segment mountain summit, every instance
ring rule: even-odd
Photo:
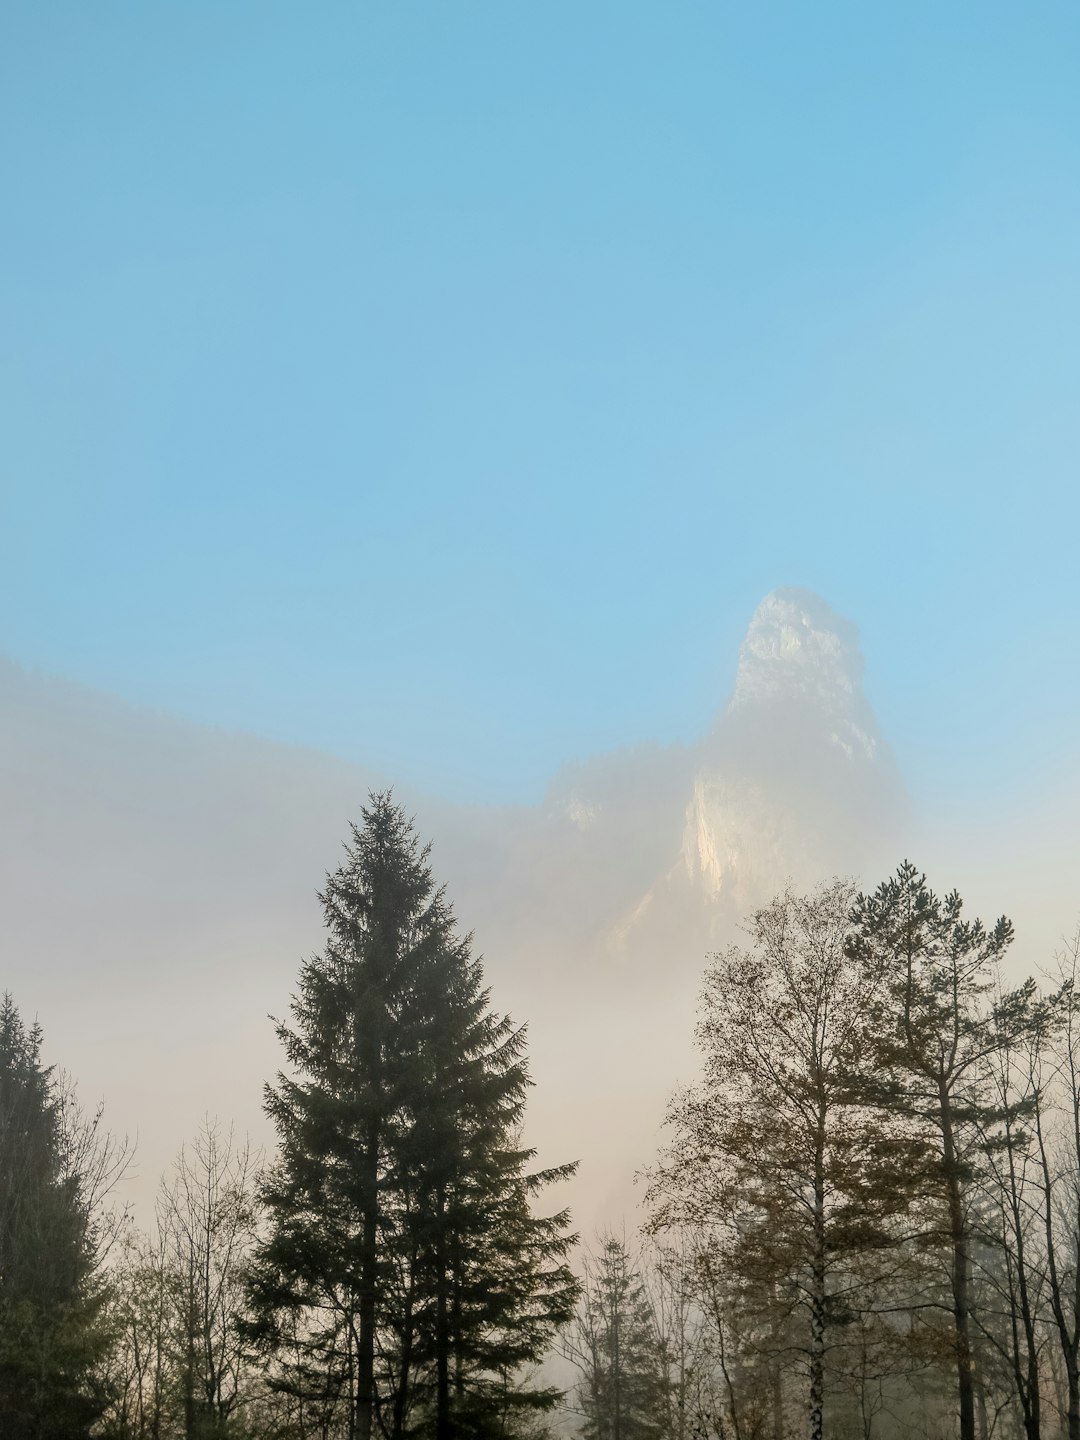
[[[902,783],[862,687],[863,666],[857,629],[812,592],[784,587],[768,594],[753,613],[741,644],[734,690],[701,740],[681,747],[646,745],[565,767],[553,783],[519,866],[511,861],[511,885],[533,893],[519,913],[546,911],[545,924],[557,931],[564,921],[574,951],[589,934],[591,951],[645,975],[659,953],[670,963],[681,953],[696,967],[704,950],[724,941],[736,922],[788,883],[806,887],[839,873],[870,877],[892,863],[907,812]]]
[[[810,591],[778,588],[762,601],[750,622],[742,645],[734,693],[698,751],[683,835],[682,862],[691,884],[713,903],[742,912],[762,902],[787,881],[806,886],[836,873],[858,873],[885,851],[905,811],[901,781],[862,689],[862,662],[856,628]]]
[[[837,615],[813,592],[783,587],[768,594],[755,612],[742,643],[734,692],[726,714],[773,705],[797,705],[835,720],[838,733],[832,738],[849,753],[873,760],[880,749],[874,716],[862,692],[863,664],[855,625]]]

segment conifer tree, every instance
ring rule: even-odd
[[[97,1259],[93,1175],[81,1167],[91,1156],[93,1136],[72,1128],[70,1100],[53,1071],[41,1063],[41,1029],[25,1026],[10,995],[0,1005],[0,1433],[8,1440],[81,1440],[105,1406],[93,1374],[106,1342],[98,1321],[103,1296],[94,1279]]]
[[[660,1440],[666,1433],[668,1414],[665,1358],[651,1299],[637,1264],[624,1241],[610,1234],[603,1241],[598,1255],[587,1258],[584,1291],[567,1353],[582,1373],[577,1395],[584,1422],[580,1431],[585,1440]]]
[[[491,1418],[511,1406],[549,1407],[555,1392],[523,1389],[510,1382],[521,1365],[540,1358],[555,1327],[572,1309],[575,1282],[563,1259],[570,1244],[564,1213],[544,1220],[531,1213],[531,1193],[571,1169],[529,1176],[530,1153],[516,1141],[528,1083],[523,1032],[491,1011],[479,961],[473,958],[404,812],[385,794],[372,796],[340,869],[329,877],[322,899],[328,935],[324,953],[303,964],[290,1025],[278,1026],[290,1070],[267,1088],[267,1110],[278,1131],[278,1155],[261,1193],[270,1225],[251,1278],[252,1338],[281,1359],[288,1345],[293,1362],[278,1365],[273,1382],[346,1440],[369,1440],[376,1427],[392,1438],[419,1431],[439,1438],[497,1432]]]

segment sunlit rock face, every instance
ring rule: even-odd
[[[862,873],[887,847],[905,812],[901,782],[862,689],[862,663],[855,628],[810,592],[788,589],[773,591],[757,609],[743,641],[734,693],[701,748],[685,816],[681,858],[692,884],[710,902],[744,911],[760,903],[787,881],[806,886],[837,873]]]
[[[500,883],[475,896],[475,913],[491,916],[494,890],[508,948],[535,956],[544,973],[561,966],[605,984],[614,974],[644,982],[680,967],[696,974],[707,951],[737,935],[735,926],[789,882],[802,889],[841,873],[871,884],[892,869],[904,848],[907,814],[902,784],[862,688],[862,662],[856,628],[811,592],[780,588],[763,599],[744,634],[733,692],[701,740],[681,747],[649,744],[567,765],[553,780],[541,810],[520,814],[515,828],[492,816],[491,851],[499,856]]]
[[[659,951],[696,955],[731,932],[733,925],[789,882],[803,888],[842,873],[873,883],[880,868],[891,869],[907,821],[903,786],[862,689],[862,661],[855,627],[809,591],[779,589],[762,600],[744,635],[733,693],[701,742],[665,750],[653,746],[568,767],[552,786],[545,811],[549,845],[565,857],[573,854],[574,885],[592,909],[593,933],[602,935],[607,952],[646,967]]]

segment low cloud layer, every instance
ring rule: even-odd
[[[646,746],[564,767],[537,808],[458,807],[397,787],[432,847],[432,865],[485,957],[495,1004],[528,1021],[535,1080],[529,1128],[546,1161],[584,1160],[573,1198],[584,1229],[634,1207],[633,1172],[653,1156],[666,1094],[692,1071],[693,1002],[707,953],[737,936],[738,919],[789,879],[801,887],[841,872],[874,884],[920,841],[897,770],[862,691],[855,629],[805,591],[777,591],[763,601],[744,639],[734,694],[695,746]],[[48,1055],[76,1075],[87,1098],[104,1097],[112,1125],[139,1135],[139,1202],[206,1111],[268,1142],[260,1089],[280,1061],[268,1013],[284,1014],[300,958],[322,945],[316,892],[370,789],[392,781],[324,755],[184,724],[0,663],[0,875],[6,987],[45,1027]],[[1051,866],[1042,872],[1050,889],[1067,889],[1068,874]],[[1063,900],[1060,929],[1074,921]]]

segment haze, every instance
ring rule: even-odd
[[[633,1172],[652,1158],[666,1094],[692,1070],[692,1004],[706,956],[777,886],[845,873],[872,885],[909,852],[942,889],[959,883],[974,911],[1018,919],[1018,966],[1037,969],[1076,922],[1078,428],[1080,20],[1072,6],[756,7],[275,7],[192,3],[173,13],[127,6],[8,6],[0,55],[0,653],[0,896],[7,989],[45,1028],[48,1050],[138,1143],[143,1192],[206,1111],[266,1139],[260,1089],[280,1062],[267,1013],[283,1013],[300,958],[321,943],[316,892],[371,785],[393,785],[433,844],[433,866],[487,961],[496,1004],[531,1025],[534,1136],[549,1159],[584,1159],[574,1199],[584,1229],[634,1212]]]

